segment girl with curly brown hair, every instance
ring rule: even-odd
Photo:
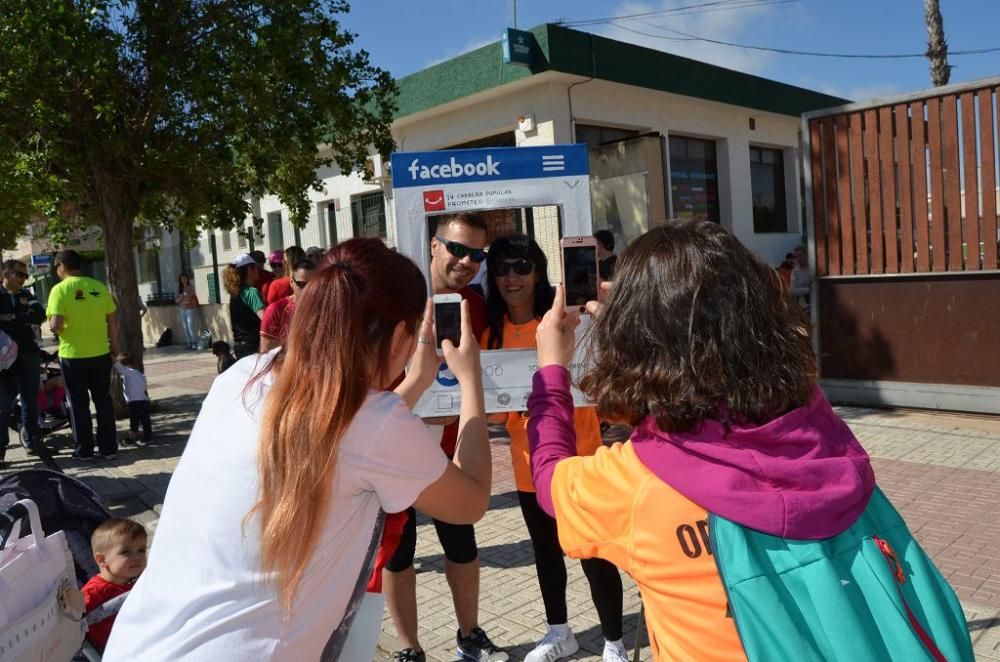
[[[587,457],[575,457],[568,364],[573,355],[577,312],[563,310],[560,294],[538,328],[539,367],[529,402],[532,473],[540,506],[557,519],[560,544],[571,558],[605,558],[629,573],[641,587],[654,658],[710,661],[746,659],[709,544],[709,512],[782,539],[817,540],[834,536],[851,526],[867,506],[876,484],[867,454],[819,390],[806,319],[800,306],[783,292],[777,275],[720,225],[706,221],[670,222],[647,232],[623,252],[603,306],[593,301],[593,364],[580,383],[602,417],[634,426],[632,439]]]

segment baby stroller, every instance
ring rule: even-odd
[[[30,469],[12,473],[0,479],[0,575],[10,566],[4,564],[4,548],[10,539],[21,538],[15,544],[25,542],[25,537],[19,534],[19,529],[26,528],[15,521],[30,523],[36,547],[43,540],[50,550],[43,550],[42,558],[50,565],[60,557],[60,548],[69,553],[64,556],[64,583],[71,583],[71,588],[78,589],[99,570],[94,560],[90,544],[90,537],[96,527],[111,516],[98,495],[81,481],[58,472],[45,469]],[[78,623],[79,637],[75,642],[76,650],[84,643],[85,621],[95,622],[115,613],[125,599],[121,595],[122,600],[106,609],[102,606],[100,615],[81,617]],[[99,660],[100,656],[86,644],[73,660]],[[14,598],[22,598],[21,603],[38,601],[30,596],[18,595],[18,585],[14,584],[10,603],[18,602]],[[8,627],[25,615],[6,613]],[[40,574],[44,563],[34,560]],[[33,509],[37,514],[37,522],[30,516]],[[82,596],[79,596],[79,611],[83,609]],[[9,659],[1,651],[0,659]],[[36,595],[42,595],[35,586]],[[15,653],[10,659],[19,659]]]
[[[42,350],[40,354],[42,367],[41,386],[38,395],[39,426],[42,437],[53,432],[69,427],[71,423],[67,391],[63,385],[61,370],[58,366],[58,356]],[[13,401],[7,426],[18,434],[22,447],[28,448],[27,430],[21,425],[21,404],[20,395],[16,395]],[[50,452],[45,448],[34,449],[47,465],[53,466]]]

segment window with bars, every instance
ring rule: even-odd
[[[354,237],[373,237],[385,240],[387,236],[387,231],[384,194],[380,191],[351,197],[351,204],[353,231]]]
[[[784,155],[782,150],[751,146],[750,151],[751,184],[754,233],[783,233],[788,231],[785,190]]]

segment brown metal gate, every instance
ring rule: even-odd
[[[811,258],[815,275],[813,312],[824,387],[832,397],[844,401],[1000,412],[1000,271],[998,267],[998,118],[1000,114],[1000,77],[906,96],[814,112],[803,116],[806,193]]]

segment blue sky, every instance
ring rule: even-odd
[[[526,28],[547,22],[608,18],[669,9],[667,13],[575,28],[857,100],[918,90],[931,86],[926,58],[886,60],[818,58],[752,51],[689,40],[663,39],[647,35],[678,36],[676,31],[722,41],[798,50],[846,53],[921,53],[927,48],[922,3],[918,0],[729,0],[694,9],[678,10],[714,0],[659,0],[650,2],[581,0],[522,0],[517,7],[517,27]],[[398,78],[493,41],[513,22],[512,0],[354,0],[350,14],[342,18],[346,27],[358,34],[357,45],[370,51],[373,61]],[[941,0],[945,31],[951,50],[1000,47],[1000,3],[996,0]],[[1000,74],[1000,52],[951,57],[953,83]]]

